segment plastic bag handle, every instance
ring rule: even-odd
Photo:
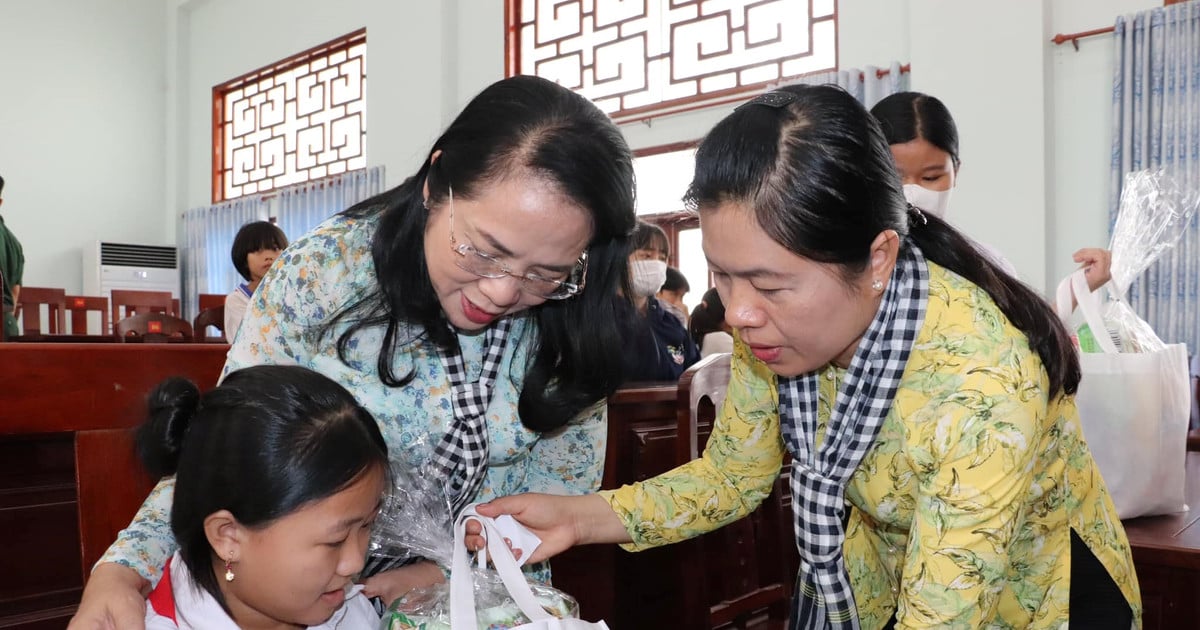
[[[450,580],[450,612],[452,630],[477,630],[474,588],[469,556],[465,541],[467,521],[475,521],[481,525],[483,535],[486,540],[486,551],[508,592],[524,615],[531,621],[545,620],[554,618],[538,602],[496,526],[492,518],[477,515],[473,506],[468,506],[459,517],[454,528],[454,554]]]
[[[1056,292],[1056,309],[1060,317],[1065,320],[1071,314],[1070,299],[1073,291],[1077,305],[1090,329],[1093,337],[1102,351],[1107,354],[1119,354],[1120,350],[1114,344],[1101,314],[1101,308],[1096,294],[1090,290],[1087,284],[1085,269],[1079,269],[1063,280],[1059,285]]]

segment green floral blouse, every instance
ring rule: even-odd
[[[981,288],[930,262],[929,305],[896,398],[873,447],[849,483],[846,496],[852,507],[843,550],[863,629],[880,629],[896,614],[898,628],[1060,628],[1068,623],[1070,576],[1070,529],[1076,532],[1106,568],[1128,600],[1140,627],[1141,603],[1128,540],[1086,444],[1072,396],[1047,397],[1048,377],[1038,356]],[[750,513],[769,492],[783,460],[775,377],[737,341],[728,393],[702,457],[656,478],[603,493],[633,538],[632,551],[670,543],[710,531]],[[820,391],[820,423],[826,423],[844,371],[831,366],[824,371]]]

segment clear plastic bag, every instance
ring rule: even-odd
[[[1139,353],[1160,351],[1166,346],[1149,325],[1137,315],[1124,298],[1135,279],[1160,257],[1176,246],[1200,205],[1200,191],[1184,187],[1163,169],[1133,171],[1126,176],[1110,247],[1112,258],[1111,271],[1112,279],[1107,286],[1110,299],[1103,306],[1103,319],[1107,329],[1105,333],[1119,352]],[[1078,331],[1081,350],[1098,353],[1102,349],[1095,337],[1096,333],[1085,326]]]
[[[375,526],[369,548],[372,555],[394,558],[430,560],[445,568],[452,567],[455,543],[451,504],[440,482],[441,476],[413,469],[399,462],[393,462],[391,484]],[[381,622],[382,630],[441,630],[450,628],[450,592],[448,582],[414,590],[392,603]],[[491,569],[472,568],[478,624],[481,630],[501,630],[529,622],[512,599],[498,575]],[[556,589],[536,584],[530,584],[535,596],[546,611],[559,618],[578,618],[578,604],[574,598]]]
[[[403,462],[393,461],[391,468],[391,483],[373,531],[369,549],[371,555],[406,560],[426,559],[445,567],[449,567],[453,556],[452,521],[451,503],[441,483],[441,476],[413,469]]]

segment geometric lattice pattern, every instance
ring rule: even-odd
[[[366,76],[365,61],[366,33],[363,29],[214,87],[214,133],[213,203],[366,167]]]
[[[508,11],[508,74],[536,74],[583,94],[615,118],[630,117],[752,90],[788,78],[837,68],[836,1],[829,0],[510,0]]]

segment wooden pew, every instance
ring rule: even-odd
[[[228,347],[211,344],[139,345],[64,343],[60,344],[0,344],[0,485],[0,540],[5,540],[5,571],[0,571],[0,628],[61,629],[73,613],[89,569],[128,522],[153,484],[142,472],[133,453],[131,431],[144,417],[144,396],[153,386],[170,375],[186,376],[205,388],[216,383]]]
[[[1187,453],[1186,502],[1190,509],[1182,513],[1129,519],[1124,524],[1131,546],[1145,610],[1143,629],[1148,630],[1170,630],[1180,628],[1195,628],[1200,622],[1200,451]]]
[[[613,544],[575,548],[551,560],[555,585],[578,598],[584,619],[605,619],[611,627],[631,630],[652,629],[695,630],[706,627],[708,602],[697,601],[694,590],[710,593],[751,592],[762,580],[781,571],[764,567],[763,555],[774,556],[786,574],[795,574],[793,549],[756,549],[758,559],[733,557],[755,546],[755,529],[765,526],[764,518],[781,518],[783,531],[791,533],[790,500],[785,481],[777,482],[777,503],[724,531],[726,539],[745,532],[749,538],[735,550],[713,553],[712,546],[697,541],[628,554]],[[602,488],[609,489],[649,478],[676,467],[678,460],[677,384],[673,383],[632,383],[618,390],[608,401],[609,422],[606,460]],[[704,553],[709,566],[720,568],[704,576],[683,576],[689,554]],[[716,411],[710,403],[700,407],[697,430],[701,445],[707,440]],[[696,590],[694,580],[709,579],[708,587]]]

